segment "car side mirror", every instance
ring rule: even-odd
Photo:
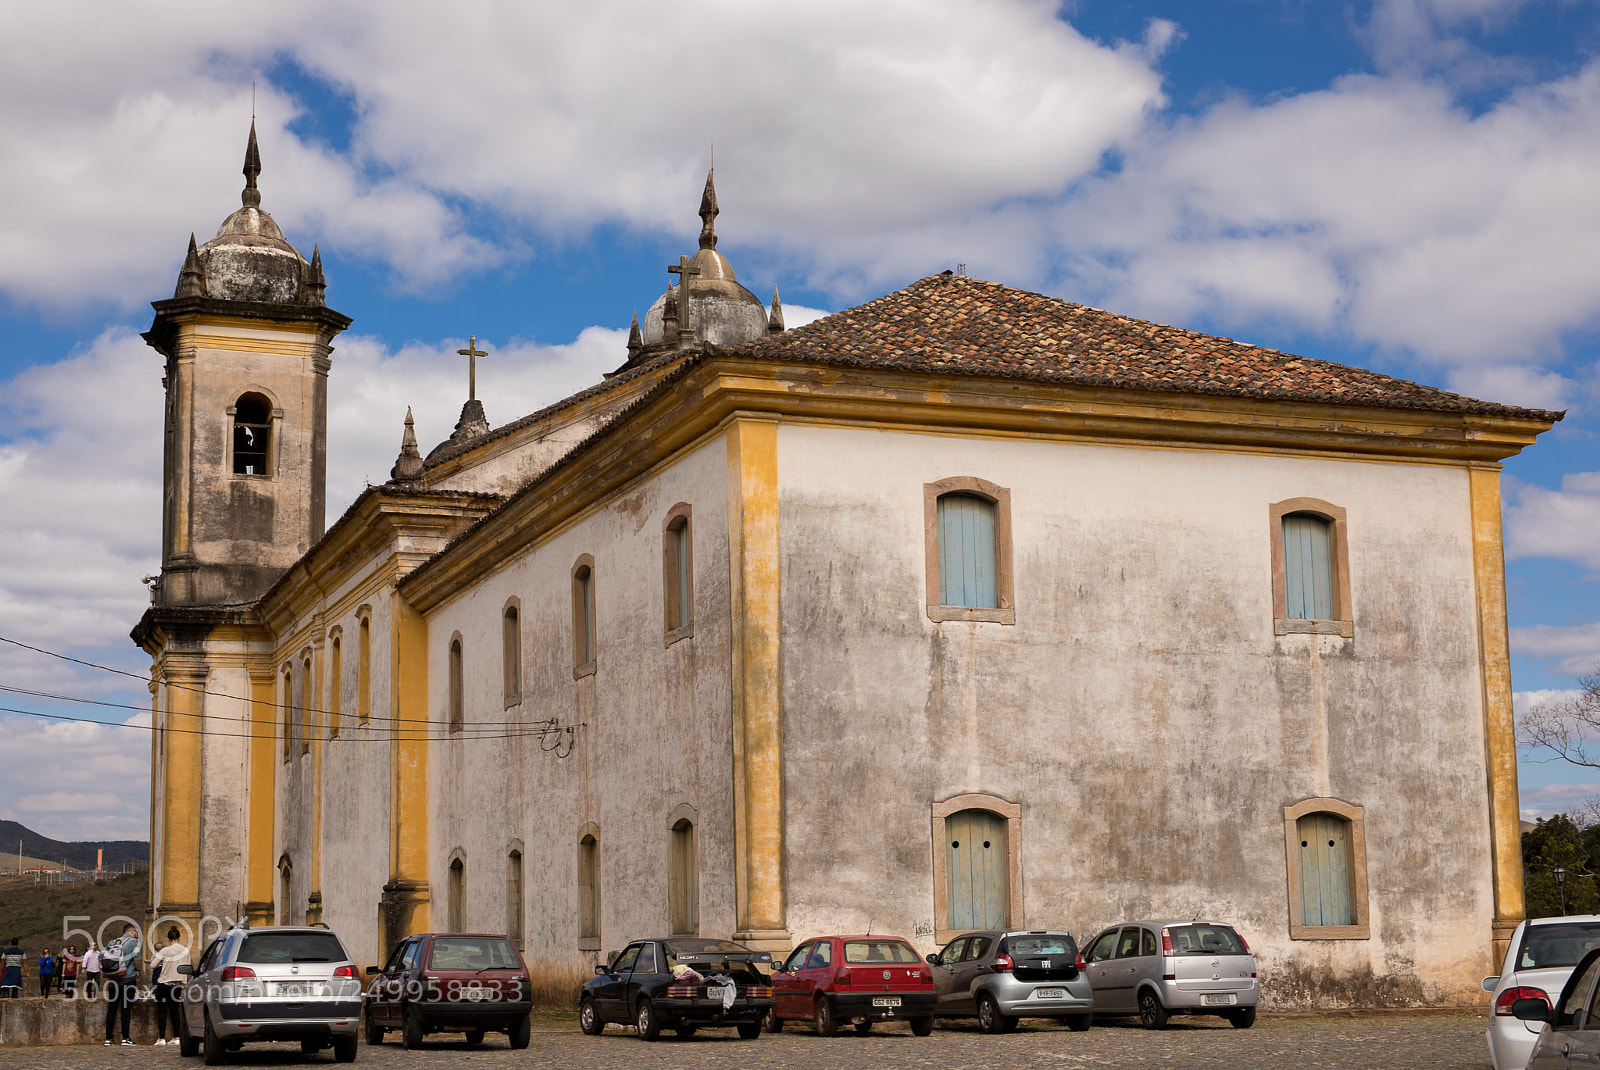
[[[1545,1022],[1549,1020],[1552,1008],[1545,1000],[1536,998],[1522,998],[1513,1001],[1511,1007],[1512,1015],[1519,1020],[1526,1021]]]
[[[193,975],[193,968],[189,965],[185,964],[177,966],[177,972],[181,975]]]
[[[607,965],[601,964],[597,964],[595,968],[596,975],[611,976],[611,968]]]
[[[943,965],[940,953],[935,953],[927,957],[927,962],[931,965]]]
[[[1490,976],[1483,979],[1481,983],[1481,989],[1486,993],[1492,994],[1498,986],[1499,976]]]
[[[366,967],[365,973],[369,975],[375,975],[380,972],[380,968],[375,965],[370,965]]]

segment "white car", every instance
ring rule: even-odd
[[[1539,1034],[1546,1028],[1543,1022],[1518,1020],[1512,1013],[1512,1003],[1519,999],[1541,999],[1553,1004],[1577,964],[1589,949],[1600,945],[1600,914],[1535,919],[1522,922],[1512,934],[1509,950],[1500,975],[1484,978],[1482,988],[1494,996],[1487,1038],[1494,1070],[1524,1070]]]

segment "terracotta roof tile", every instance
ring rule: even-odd
[[[945,273],[925,278],[902,290],[789,331],[733,348],[750,356],[915,371],[1009,377],[1172,393],[1218,395],[1383,408],[1412,409],[1557,420],[1564,414],[1485,402],[1366,370],[1140,320],[990,282]]]

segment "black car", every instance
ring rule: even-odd
[[[691,1036],[698,1028],[736,1028],[741,1039],[756,1039],[774,1002],[770,979],[758,970],[756,963],[771,965],[771,955],[733,942],[690,937],[634,941],[606,965],[596,966],[597,976],[583,985],[579,994],[579,1025],[587,1035],[600,1035],[608,1021],[635,1026],[641,1039],[655,1040],[663,1027],[674,1029],[681,1036]],[[697,981],[682,972],[684,966],[700,976]]]

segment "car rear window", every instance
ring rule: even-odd
[[[520,969],[520,960],[513,944],[507,938],[471,938],[452,937],[433,939],[428,968],[439,970],[465,970]]]
[[[332,932],[264,932],[250,934],[244,941],[237,958],[238,963],[264,964],[347,961],[348,956],[339,939]]]
[[[921,959],[917,952],[907,944],[894,940],[844,941],[844,960],[846,964],[890,963],[903,964],[921,963]]]
[[[1178,954],[1213,954],[1244,955],[1249,953],[1235,931],[1231,927],[1220,925],[1193,924],[1168,928],[1174,951]]]
[[[1072,936],[1065,934],[1032,934],[1024,936],[1011,936],[1006,938],[1004,950],[1012,955],[1031,956],[1077,956],[1077,947]]]
[[[1529,925],[1525,930],[1516,960],[1518,969],[1574,967],[1588,950],[1596,946],[1600,939],[1600,922]]]
[[[667,945],[670,953],[690,955],[723,954],[754,954],[750,948],[735,942],[696,938],[670,940]]]

